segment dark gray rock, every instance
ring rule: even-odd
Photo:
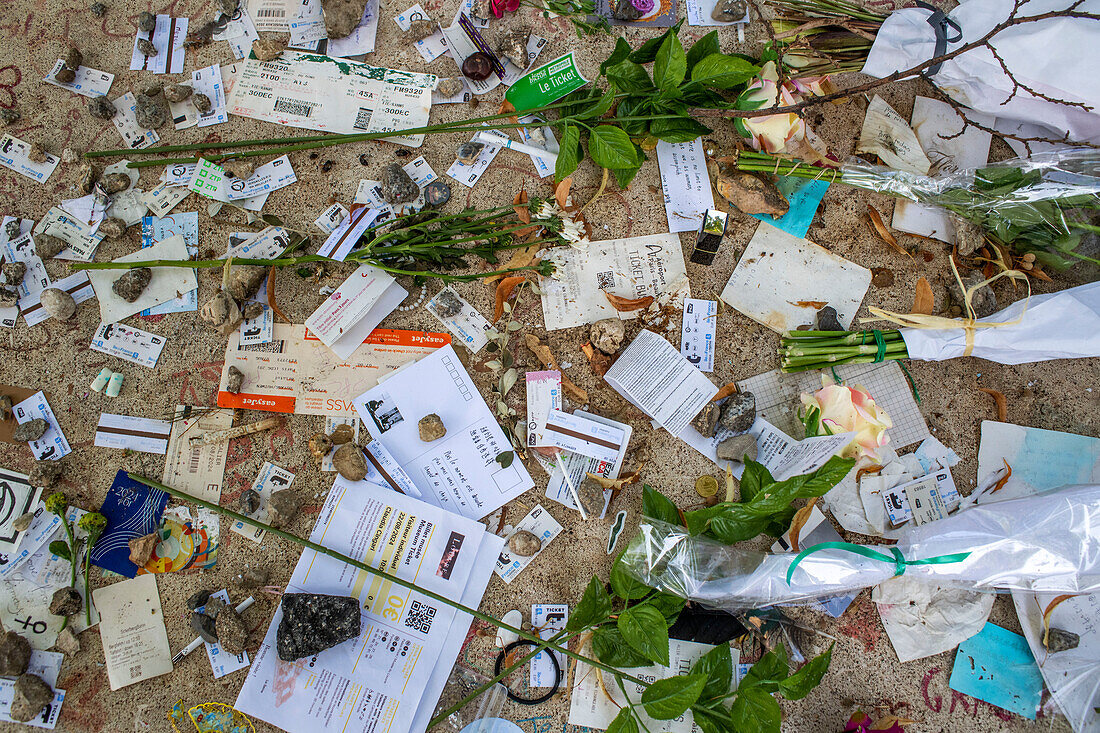
[[[522,71],[526,69],[528,65],[527,45],[530,35],[530,30],[525,27],[518,27],[505,32],[501,37],[498,44],[498,55],[502,56]]]
[[[420,189],[410,176],[404,170],[401,166],[392,162],[384,171],[381,184],[383,200],[391,204],[409,203],[416,200],[420,193]]]
[[[189,610],[194,611],[204,606],[205,606],[211,595],[212,591],[207,589],[208,590],[200,590],[189,597],[186,603]]]
[[[147,57],[154,57],[158,54],[158,50],[150,40],[142,38],[139,38],[136,45],[139,52]]]
[[[184,101],[192,95],[193,91],[192,86],[184,84],[173,84],[163,88],[163,93],[167,101],[174,103],[179,103]]]
[[[251,488],[246,490],[240,495],[239,500],[238,507],[241,513],[250,516],[256,513],[259,509],[262,503],[262,499],[258,492]]]
[[[5,126],[13,124],[21,119],[21,114],[15,109],[4,108],[0,110],[0,122]]]
[[[113,118],[118,111],[106,96],[98,96],[90,98],[87,104],[88,111],[93,117],[104,120],[109,120]]]
[[[68,587],[58,588],[52,596],[49,608],[49,612],[54,615],[63,616],[69,616],[80,612],[83,608],[83,600],[81,595],[74,588]]]
[[[836,309],[831,306],[826,306],[817,312],[816,319],[816,330],[823,331],[843,331],[845,330],[839,321]]]
[[[983,318],[992,314],[998,310],[998,303],[996,295],[991,287],[986,286],[975,291],[971,301],[977,318]],[[963,285],[968,289],[981,282],[985,279],[980,271],[976,271],[962,278]],[[952,280],[949,286],[953,302],[961,306],[966,302],[957,282]]]
[[[139,14],[137,21],[137,26],[138,30],[151,33],[155,30],[156,24],[156,17],[150,12],[144,11]]]
[[[90,6],[90,12],[98,18],[104,17],[106,13],[108,8],[105,4],[101,2],[97,2]]]
[[[202,613],[192,613],[191,622],[192,630],[197,634],[205,641],[211,643],[217,643],[218,638],[214,619]]]
[[[17,677],[25,673],[28,667],[32,649],[28,641],[23,637],[13,631],[7,631],[0,639],[0,676],[7,677]]]
[[[458,162],[469,165],[474,163],[477,158],[485,147],[485,143],[475,142],[466,142],[459,145],[456,152]]]
[[[718,421],[721,411],[717,404],[710,402],[701,410],[691,422],[691,426],[704,437],[710,438],[716,434]]]
[[[5,284],[11,286],[17,286],[21,284],[24,278],[26,271],[26,264],[22,262],[5,262],[0,269],[2,273]]]
[[[750,429],[756,416],[755,396],[750,392],[739,392],[730,396],[722,406],[718,424],[720,428],[735,433],[742,433]]]
[[[126,301],[132,304],[140,297],[151,280],[152,274],[151,268],[142,267],[129,270],[112,284],[112,291]]]
[[[74,82],[76,74],[74,70],[67,67],[63,67],[58,70],[54,76],[57,81],[66,84]]]
[[[65,67],[71,70],[76,71],[82,64],[83,59],[80,51],[74,47],[70,47],[67,52],[64,61]]]
[[[721,22],[734,22],[742,20],[746,16],[747,10],[747,5],[745,0],[718,0],[711,13],[712,19]]]
[[[245,304],[241,310],[242,317],[246,320],[252,320],[261,316],[265,309],[264,304],[254,301],[250,301]]]
[[[295,490],[287,488],[273,493],[269,500],[269,524],[275,528],[281,528],[290,524],[297,515],[301,505],[301,501]]]
[[[19,237],[21,233],[21,221],[17,216],[4,225],[5,235],[10,239],[15,239]]]
[[[1080,636],[1076,633],[1054,627],[1051,627],[1045,641],[1045,646],[1050,653],[1056,653],[1077,648],[1080,641]]]
[[[40,677],[30,674],[22,674],[16,681],[14,685],[14,692],[10,709],[10,717],[14,720],[20,722],[27,722],[33,719],[52,701],[54,696],[53,691]]]
[[[236,365],[231,365],[228,370],[227,376],[226,391],[232,394],[239,394],[244,380],[244,374]]]
[[[165,107],[157,102],[156,99],[143,95],[138,95],[136,99],[135,113],[138,125],[142,128],[155,130],[160,128],[168,121],[168,114]]]
[[[15,427],[12,436],[13,441],[18,442],[28,442],[37,440],[43,436],[49,427],[49,423],[44,418],[34,418]]]
[[[277,651],[280,659],[289,662],[316,654],[358,636],[362,627],[358,598],[306,593],[285,593],[282,598],[282,618],[277,630]]]

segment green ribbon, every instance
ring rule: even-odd
[[[788,569],[786,579],[789,586],[794,571],[801,561],[811,554],[826,549],[838,549],[854,553],[871,559],[894,564],[895,568],[894,578],[904,573],[906,566],[913,565],[933,565],[960,562],[966,559],[972,553],[962,552],[919,560],[906,560],[897,547],[889,547],[890,555],[872,549],[868,547],[847,542],[826,542],[814,545],[800,552],[792,562]]]
[[[875,329],[869,333],[873,338],[875,342],[877,351],[874,363],[879,363],[885,361],[886,345],[882,330]],[[865,330],[861,332],[860,340],[862,345],[866,344],[866,339],[869,332]]]

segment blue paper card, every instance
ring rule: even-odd
[[[101,568],[132,578],[136,576],[138,567],[129,560],[130,550],[128,544],[131,539],[142,537],[157,531],[168,500],[168,494],[131,479],[124,470],[119,470],[100,510],[107,521],[105,532],[92,548],[91,562]]]
[[[987,622],[982,631],[959,645],[949,684],[950,688],[1034,721],[1041,699],[1043,679],[1025,638],[996,625]]]
[[[796,237],[804,238],[825,193],[829,186],[829,182],[824,180],[812,180],[789,176],[778,176],[776,185],[789,203],[788,212],[778,220],[767,214],[752,214],[755,218],[768,223]]]

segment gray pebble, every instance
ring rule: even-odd
[[[137,21],[138,30],[151,33],[155,30],[156,24],[156,16],[147,11],[144,11],[139,14]]]
[[[754,395],[750,392],[739,392],[730,396],[721,407],[721,413],[719,419],[719,428],[738,434],[745,432],[751,428],[756,416],[756,405]]]

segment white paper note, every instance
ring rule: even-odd
[[[699,231],[706,210],[714,209],[714,200],[701,137],[691,142],[677,143],[658,142],[656,148],[664,195],[665,210],[670,233]]]
[[[93,601],[101,616],[100,631],[110,687],[114,691],[129,685],[172,672],[171,655],[161,607],[155,574],[144,574],[93,590]]]

